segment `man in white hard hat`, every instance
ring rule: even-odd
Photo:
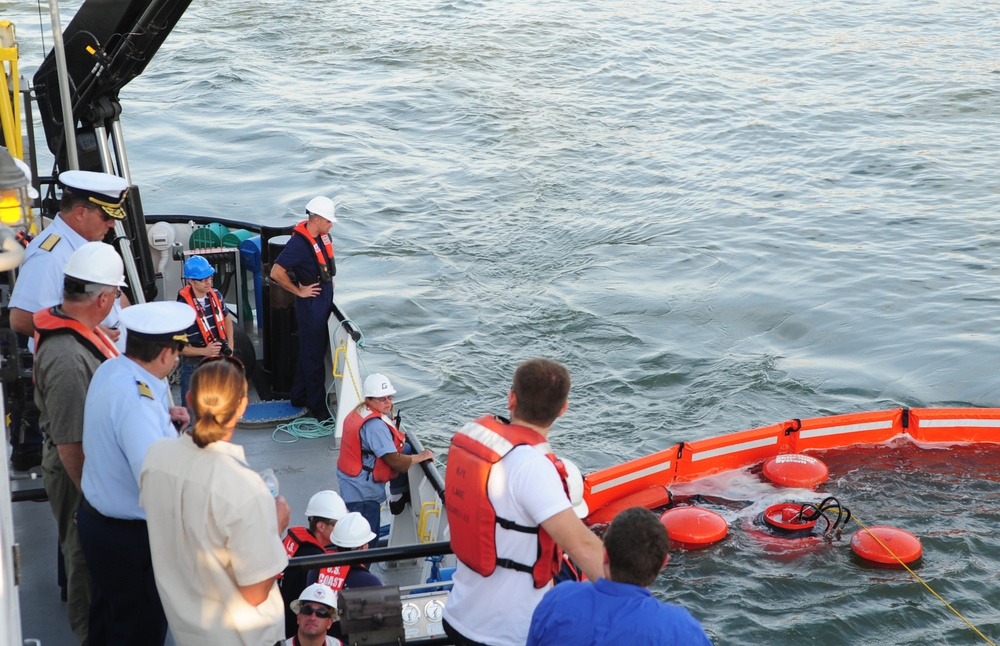
[[[336,491],[326,490],[315,494],[310,498],[305,511],[308,527],[302,526],[290,527],[283,542],[288,557],[308,556],[326,553],[331,542],[330,537],[338,521],[348,513],[344,501]],[[280,587],[286,610],[286,635],[294,633],[296,623],[296,614],[288,607],[306,587],[329,575],[329,568],[322,568],[318,570],[307,570],[300,568],[287,568],[280,579]]]
[[[287,634],[293,635],[274,646],[340,646],[343,642],[326,634],[338,617],[337,608],[337,593],[327,586],[320,584],[314,584],[305,588],[299,596],[290,603],[289,609],[296,618],[297,628]]]
[[[123,262],[114,248],[101,242],[88,242],[71,254],[65,270],[62,304],[35,312],[33,318],[35,333],[34,396],[45,435],[42,464],[46,492],[57,523],[60,548],[64,557],[66,576],[67,610],[71,627],[79,643],[86,642],[90,602],[90,577],[75,524],[75,516],[81,500],[81,479],[84,460],[83,443],[83,406],[93,374],[104,361],[119,355],[113,343],[98,327],[112,307],[120,287],[124,286]]]
[[[431,451],[426,449],[417,455],[409,455],[404,435],[392,420],[393,398],[396,392],[388,378],[380,373],[373,373],[366,378],[363,384],[364,401],[345,419],[337,470],[339,489],[349,511],[359,512],[369,523],[376,535],[371,539],[371,547],[377,546],[381,515],[381,504],[387,500],[386,484],[400,476],[404,477],[410,466],[433,458]]]
[[[33,313],[58,305],[62,301],[63,285],[63,269],[73,252],[88,242],[102,240],[116,220],[126,217],[122,205],[127,195],[128,185],[124,179],[109,174],[84,171],[64,171],[57,179],[63,188],[59,214],[28,246],[10,298],[10,328],[28,338],[28,348],[34,350]],[[25,413],[25,422],[12,437],[14,448],[11,459],[16,468],[27,468],[38,461],[29,457],[35,453],[40,457],[41,437],[35,426],[37,422],[33,410]],[[117,302],[101,324],[104,332],[114,341],[118,340],[118,313],[126,302]]]
[[[275,261],[270,271],[270,278],[281,287],[296,296],[296,314],[300,343],[298,362],[292,384],[291,403],[296,406],[308,406],[316,420],[324,420],[330,417],[327,407],[324,364],[329,341],[327,323],[332,307],[336,270],[333,245],[329,233],[336,220],[334,203],[330,198],[321,196],[312,199],[306,206],[307,219],[297,224],[290,239]]]
[[[332,550],[336,552],[348,552],[358,550],[366,550],[373,539],[377,538],[367,520],[360,514],[356,512],[350,512],[338,522],[331,535]],[[355,564],[330,568],[333,572],[333,577],[323,582],[337,592],[343,589],[381,586],[382,582],[377,576],[370,572],[365,564]]]
[[[125,354],[100,365],[91,382],[84,409],[84,463],[82,479],[83,498],[77,526],[91,574],[93,592],[88,641],[93,644],[162,644],[168,625],[155,585],[145,511],[140,505],[139,476],[148,447],[160,438],[173,438],[190,423],[188,412],[183,406],[169,406],[169,388],[165,379],[177,364],[182,346],[187,342],[186,329],[194,322],[195,312],[183,302],[154,302],[126,308],[122,313],[122,322],[129,332]]]
[[[568,410],[571,381],[567,367],[552,359],[536,358],[521,363],[516,369],[508,398],[511,421],[488,415],[466,424],[452,437],[445,480],[446,500],[451,540],[458,561],[442,624],[455,645],[517,646],[526,643],[532,613],[561,567],[564,550],[592,582],[603,574],[603,548],[600,540],[576,515],[566,491],[566,468],[552,452],[548,439],[552,424]]]

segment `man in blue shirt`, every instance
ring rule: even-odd
[[[78,532],[91,576],[92,589],[88,644],[163,644],[167,633],[167,623],[154,580],[145,511],[140,504],[139,476],[148,447],[160,438],[174,438],[190,421],[184,406],[170,406],[169,388],[165,380],[177,363],[181,348],[187,341],[185,330],[194,322],[195,312],[183,302],[154,302],[129,307],[122,312],[122,324],[128,329],[126,353],[101,364],[90,382],[83,415],[83,448],[85,456],[81,480],[83,497],[77,517]]]
[[[328,198],[321,196],[312,199],[306,206],[307,219],[296,225],[288,242],[272,265],[269,276],[279,286],[296,296],[296,314],[299,338],[299,354],[291,392],[291,403],[295,406],[308,406],[317,421],[330,418],[327,408],[324,365],[329,339],[327,323],[332,307],[336,270],[333,247],[329,234],[336,220],[334,202]]]
[[[588,582],[570,582],[557,585],[545,595],[533,614],[527,645],[572,644],[576,646],[604,646],[616,644],[631,646],[710,646],[711,642],[700,625],[685,608],[658,601],[648,589],[666,562],[669,541],[667,531],[654,514],[644,508],[636,507],[625,510],[615,517],[604,537],[604,577],[592,584]]]

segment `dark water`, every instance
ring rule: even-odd
[[[502,411],[511,371],[525,357],[543,354],[564,360],[575,376],[570,409],[553,434],[554,445],[589,472],[675,443],[800,417],[908,406],[998,406],[997,382],[997,156],[1000,145],[1000,15],[990,3],[890,1],[880,3],[704,2],[325,2],[212,0],[193,4],[146,73],[123,92],[130,159],[148,213],[207,213],[256,221],[295,220],[309,198],[322,193],[337,199],[338,298],[367,334],[366,366],[392,375],[405,419],[442,455],[452,430],[471,416]],[[721,644],[976,643],[978,638],[905,573],[868,570],[849,560],[844,542],[791,558],[768,558],[739,527],[742,511],[733,506],[731,538],[708,551],[677,554],[658,584],[659,593],[688,605]],[[995,572],[999,564],[995,454],[938,453],[892,458],[860,451],[836,457],[830,487],[866,522],[905,527],[925,540],[921,575],[994,640],[1000,638]],[[2,0],[3,15],[17,21],[25,70],[42,58],[34,6]]]

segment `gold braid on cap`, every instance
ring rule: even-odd
[[[103,201],[91,195],[87,196],[89,201],[99,206],[111,217],[115,219],[122,220],[127,216],[124,210],[121,206],[125,200],[129,189],[125,188],[117,202]]]

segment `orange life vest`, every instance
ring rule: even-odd
[[[218,340],[226,340],[226,332],[225,319],[226,313],[217,292],[214,288],[208,290],[211,314],[214,320],[217,336],[212,333],[212,329],[207,320],[208,313],[204,309],[200,298],[196,298],[191,286],[187,285],[180,290],[179,295],[196,311],[196,322],[206,346]]]
[[[35,349],[36,353],[44,340],[54,335],[64,333],[70,333],[75,335],[102,361],[118,356],[119,352],[112,341],[99,329],[88,329],[81,322],[66,315],[57,307],[37,311],[33,314]]]
[[[318,547],[325,553],[329,552],[304,526],[290,527],[283,542],[288,558],[294,557],[304,543],[308,543]],[[328,567],[320,568],[317,582],[332,586],[328,581],[332,581],[339,577],[346,578],[348,566],[341,566],[337,567]],[[341,576],[339,570],[344,570]],[[279,580],[283,573],[278,575]],[[344,582],[341,581],[341,588]],[[334,589],[339,591],[339,587]]]
[[[316,257],[319,281],[325,283],[330,282],[331,278],[336,275],[336,271],[333,246],[329,235],[323,233],[320,237],[321,246],[307,229],[306,225],[307,221],[302,221],[293,228],[293,234],[297,234],[303,236],[312,247]]]
[[[387,421],[377,412],[363,406],[359,409],[366,412],[361,414],[357,408],[344,421],[340,453],[337,465],[338,469],[346,475],[354,477],[359,475],[363,470],[369,472],[375,482],[388,482],[398,474],[384,460],[376,456],[374,466],[371,470],[363,465],[363,457],[374,454],[362,447],[360,435],[361,428],[369,419],[380,418],[388,426],[392,436],[392,441],[398,452],[402,452],[404,447],[405,435],[391,423]]]
[[[456,556],[467,566],[482,576],[490,576],[498,566],[531,574],[536,588],[545,587],[560,570],[562,560],[562,550],[541,526],[523,526],[497,516],[488,494],[487,484],[491,470],[503,457],[517,446],[526,445],[534,446],[547,445],[545,438],[530,428],[506,423],[492,416],[486,416],[467,424],[453,436],[448,456],[445,482],[446,494],[445,498],[451,534],[451,546]],[[496,525],[503,529],[538,535],[538,557],[533,564],[522,564],[509,559],[498,558],[496,547]],[[566,472],[561,462],[549,451],[545,455],[554,463],[566,490]]]

